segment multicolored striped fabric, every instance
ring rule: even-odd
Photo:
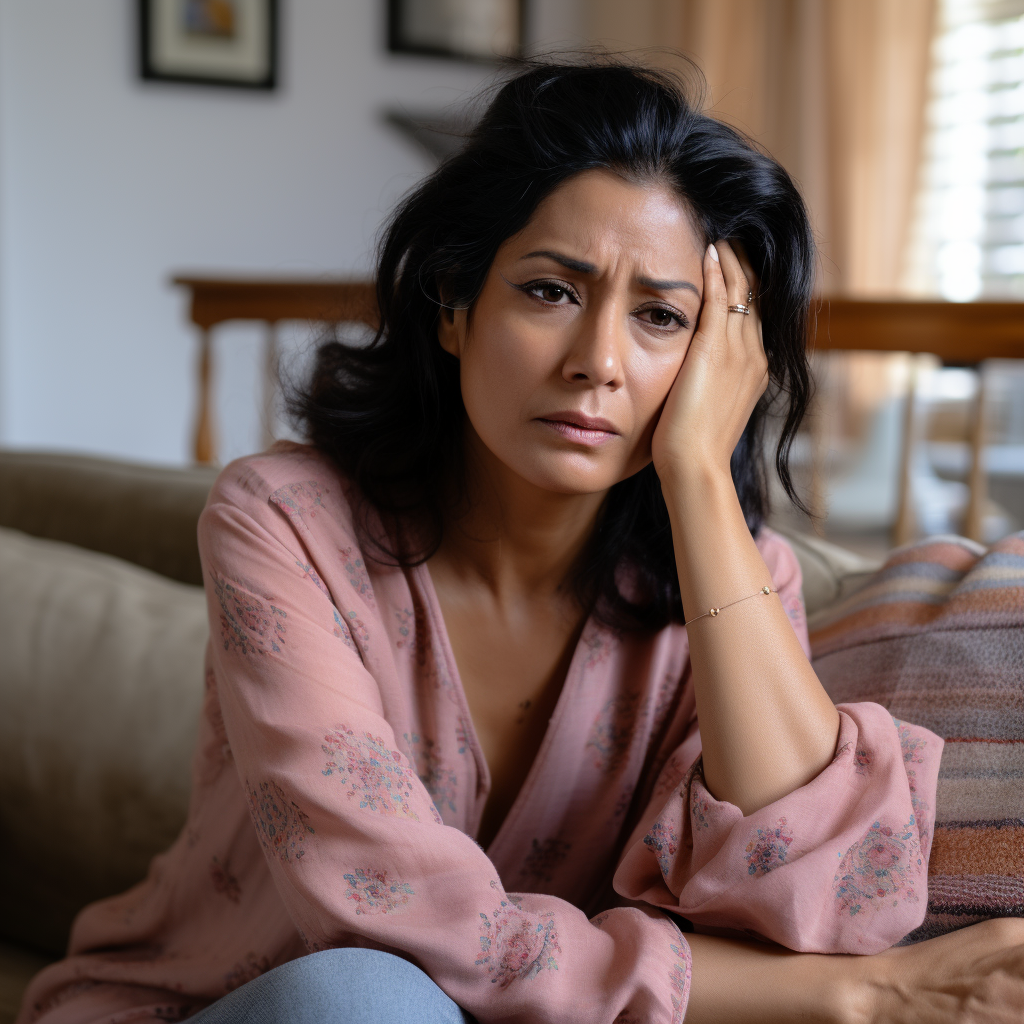
[[[894,717],[930,728],[947,740],[939,773],[935,835],[929,866],[929,895],[927,919],[904,942],[918,941],[992,917],[1024,915],[1024,531],[1003,539],[988,550],[962,538],[934,538],[898,549],[862,589],[810,621],[813,663],[834,702],[871,701],[884,705]]]

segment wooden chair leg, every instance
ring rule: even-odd
[[[978,542],[984,542],[984,518],[987,501],[987,480],[984,463],[984,452],[986,429],[986,396],[984,363],[977,370],[978,378],[977,393],[974,405],[971,427],[970,445],[969,496],[962,527],[963,535]]]
[[[811,444],[811,475],[809,491],[809,506],[812,516],[812,527],[818,535],[823,535],[823,524],[828,514],[827,497],[826,466],[830,436],[831,423],[828,414],[828,404],[825,393],[828,382],[828,372],[831,367],[826,361],[828,357],[823,354],[817,354],[813,363],[815,390],[809,413],[809,428]]]
[[[266,450],[275,442],[276,403],[279,389],[279,360],[276,322],[271,321],[266,324],[264,347],[263,401],[261,417],[261,447]]]
[[[200,340],[197,370],[197,406],[193,440],[193,452],[195,462],[203,465],[216,463],[216,449],[212,418],[212,366],[211,333],[208,327],[200,330]]]
[[[903,422],[903,434],[901,444],[897,514],[892,528],[891,537],[893,546],[897,547],[907,543],[915,538],[917,531],[917,525],[912,492],[912,471],[913,453],[916,441],[916,397],[918,370],[918,357],[911,354],[909,376]]]

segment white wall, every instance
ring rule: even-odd
[[[367,273],[375,232],[390,205],[431,166],[412,146],[378,118],[381,107],[435,108],[458,102],[480,86],[490,74],[485,68],[384,53],[383,0],[282,0],[282,84],[271,94],[139,82],[136,78],[134,6],[130,0],[0,0],[0,444],[85,451],[162,462],[187,461],[192,413],[194,342],[183,299],[168,279],[179,270],[272,274]],[[257,334],[252,327],[224,327],[216,337],[220,370],[217,382],[222,457],[232,457],[257,446]],[[540,5],[533,34],[548,43],[571,35],[578,0],[556,0]]]

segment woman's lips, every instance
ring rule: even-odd
[[[603,444],[619,434],[608,420],[597,417],[589,417],[583,414],[572,412],[561,412],[542,417],[538,417],[538,421],[556,431],[568,440],[581,444],[592,446]]]

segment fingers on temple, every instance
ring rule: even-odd
[[[717,246],[709,246],[705,254],[704,263],[704,303],[700,317],[702,330],[725,322],[726,308],[729,301],[727,287],[720,262],[720,253],[717,260],[712,254],[714,250],[717,254]]]
[[[750,290],[747,276],[734,249],[729,242],[722,240],[715,244],[720,256],[722,269],[726,284],[729,304],[747,303]]]

